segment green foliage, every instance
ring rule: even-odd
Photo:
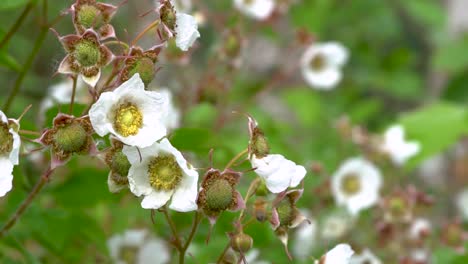
[[[30,2],[36,3],[35,2],[38,0],[4,0],[0,1],[0,11],[12,10],[18,8],[20,8]]]

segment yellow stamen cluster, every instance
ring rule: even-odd
[[[148,166],[148,172],[150,185],[154,188],[158,190],[162,190],[167,191],[174,190],[179,184],[182,178],[182,170],[175,159],[173,155],[157,156],[151,160]]]
[[[119,106],[116,112],[114,120],[114,129],[120,134],[125,137],[131,136],[132,135],[136,135],[143,124],[143,118],[142,114],[136,105],[129,103],[124,103]]]
[[[341,182],[341,190],[346,194],[350,196],[355,194],[359,192],[361,189],[361,184],[360,179],[357,175],[353,174],[349,174],[345,176],[344,177]]]

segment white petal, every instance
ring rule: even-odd
[[[341,81],[342,75],[341,71],[335,67],[331,68],[324,69],[320,71],[314,71],[309,67],[305,68],[302,68],[302,73],[304,78],[308,84],[314,88],[321,90],[329,90],[333,88]]]
[[[128,93],[139,91],[144,91],[145,86],[138,73],[135,73],[131,78],[123,83],[117,88],[113,91],[116,95],[120,96],[124,95]]]
[[[142,163],[136,163],[131,165],[128,176],[129,186],[131,192],[137,196],[145,195],[149,195],[153,190],[153,189],[149,182],[148,173],[148,161],[144,159]]]
[[[89,117],[92,125],[96,133],[100,136],[104,136],[109,133],[112,126],[111,122],[108,118],[109,113],[111,110],[113,105],[117,102],[117,98],[113,92],[105,92],[100,95],[98,100],[92,106],[89,111]]]
[[[12,173],[13,169],[13,165],[9,159],[4,158],[0,158],[0,197],[2,197],[12,189],[12,185],[13,177]]]
[[[169,207],[170,209],[175,210],[181,212],[186,212],[195,210],[198,208],[196,202],[198,192],[197,190],[198,174],[195,170],[191,170],[190,176],[185,174],[178,187],[175,191],[173,195],[171,203]]]
[[[170,198],[173,193],[173,191],[157,191],[153,190],[150,194],[145,196],[141,203],[142,208],[147,209],[157,209],[165,205]]]
[[[349,53],[346,47],[344,47],[341,43],[335,42],[327,42],[322,44],[322,52],[325,54],[328,64],[336,66],[341,66],[347,62],[349,55]]]
[[[387,129],[384,135],[384,141],[381,147],[381,151],[389,155],[393,162],[397,165],[403,165],[407,160],[415,155],[420,152],[420,146],[418,142],[409,142],[405,141],[404,136],[404,128],[400,125],[394,125]]]
[[[198,26],[196,20],[193,16],[187,14],[181,13],[176,13],[176,29],[175,27],[176,34],[176,45],[183,51],[187,51],[189,47],[191,47],[197,38],[200,37],[200,33],[198,31]]]
[[[109,172],[108,178],[107,180],[109,191],[113,193],[116,193],[127,187],[127,185],[126,184],[122,185],[123,184],[118,184],[113,180],[111,176],[112,172]]]
[[[59,66],[58,71],[57,69],[58,73],[67,74],[72,74],[76,73],[72,70],[70,60],[70,55],[66,55],[66,56],[62,61]]]
[[[95,87],[101,76],[101,70],[99,69],[97,74],[93,76],[85,76],[81,74],[80,76],[81,76],[83,81],[92,87]]]
[[[21,144],[21,140],[20,137],[17,132],[16,132],[11,128],[10,127],[9,131],[13,138],[13,142],[12,149],[9,155],[9,158],[12,164],[15,165],[19,164],[19,153]],[[15,121],[15,123],[19,126],[18,122]]]
[[[382,263],[370,250],[366,248],[360,253],[362,254],[352,256],[350,260],[349,264],[361,264],[365,263],[372,264],[382,264]]]
[[[331,250],[326,253],[325,262],[325,264],[345,264],[349,263],[349,261],[354,252],[348,244],[340,244],[336,246]]]
[[[147,237],[148,232],[145,230],[140,230],[134,229],[136,230],[130,229],[132,230],[127,230],[124,234],[123,238],[125,247],[126,246],[129,246],[138,247],[144,244],[145,240],[146,235]]]
[[[152,239],[144,243],[140,250],[138,254],[137,260],[137,264],[167,264],[170,260],[170,254],[167,247],[163,241],[159,239]]]
[[[249,2],[250,1],[240,0],[235,0],[234,3],[237,9],[246,15],[255,19],[262,20],[268,18],[271,14],[274,8],[274,1],[272,0],[253,0]]]

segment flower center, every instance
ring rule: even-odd
[[[354,174],[348,174],[342,179],[341,186],[342,191],[349,196],[351,196],[359,192],[361,188],[361,184],[360,180],[358,176]]]
[[[325,57],[323,54],[319,53],[314,56],[310,62],[310,68],[315,71],[320,71],[324,69],[325,67],[326,62]]]
[[[8,123],[6,123],[0,122],[0,156],[7,154],[12,151],[13,145],[13,135],[9,132],[9,128]]]
[[[137,106],[131,103],[125,103],[121,104],[117,110],[114,120],[114,129],[120,134],[126,137],[137,134],[143,123],[143,117],[140,111]]]
[[[146,57],[139,59],[135,62],[135,63],[133,67],[129,72],[129,77],[133,76],[135,73],[139,73],[142,80],[145,85],[147,85],[153,80],[155,73],[155,67],[154,62],[150,59]]]
[[[280,224],[280,225],[285,226],[289,225],[292,221],[294,217],[293,212],[293,207],[290,200],[287,198],[285,198],[278,204],[277,209],[276,207],[278,213]]]
[[[232,202],[233,198],[233,189],[231,185],[227,180],[223,179],[214,180],[214,182],[207,188],[206,193],[206,204],[209,209],[215,211],[219,211],[227,209]]]
[[[99,48],[96,44],[91,41],[87,40],[83,40],[76,44],[74,54],[76,59],[79,63],[81,66],[88,67],[96,65],[99,62],[101,54]]]
[[[151,186],[158,190],[162,190],[166,191],[173,190],[178,186],[182,178],[182,170],[176,160],[174,156],[170,155],[156,157],[151,160],[148,167],[149,181]]]
[[[129,246],[125,246],[121,248],[119,252],[119,260],[124,260],[124,262],[129,264],[132,263],[137,263],[138,248],[136,247]]]
[[[86,28],[90,28],[94,26],[99,27],[103,24],[102,17],[100,14],[100,10],[94,6],[90,5],[82,5],[77,15],[78,21],[82,26]]]
[[[85,129],[79,124],[75,123],[72,123],[58,128],[54,136],[55,146],[61,151],[70,153],[74,152],[78,152],[82,150],[86,145],[88,136]]]
[[[128,160],[125,154],[121,151],[117,152],[115,152],[112,158],[111,165],[111,170],[119,174],[120,176],[127,177],[131,165]]]

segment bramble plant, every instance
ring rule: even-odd
[[[429,33],[417,30],[437,20],[433,4],[408,4],[403,1],[391,1],[386,8],[372,0],[352,1],[232,0],[125,0],[119,3],[93,0],[76,0],[69,6],[46,0],[20,0],[0,2],[0,10],[24,6],[24,10],[8,31],[0,30],[0,66],[19,74],[10,92],[0,99],[5,102],[0,115],[0,263],[238,263],[386,264],[468,263],[467,245],[468,191],[459,187],[468,182],[467,156],[468,110],[459,103],[438,101],[437,94],[421,103],[424,93],[418,90],[437,68],[452,70],[453,83],[464,82],[468,61],[447,62],[443,57],[450,53],[442,48],[440,57],[432,64],[426,59],[432,54]],[[36,14],[39,30],[22,66],[7,51],[22,43],[20,28],[32,14]],[[369,9],[394,27],[374,26],[371,18],[348,31],[341,28],[349,23],[339,7],[347,6],[351,17],[361,19],[360,11]],[[398,39],[416,50],[387,43],[397,30],[407,30],[412,37]],[[443,169],[449,166],[456,177],[441,191]],[[60,57],[53,74],[44,74],[34,63],[49,64]],[[449,147],[455,148],[449,160],[422,162],[435,155],[443,155]],[[41,82],[53,77],[63,79],[47,91]],[[47,47],[48,31],[57,37]],[[408,24],[406,29],[396,29],[398,20]],[[391,82],[399,82],[413,91],[407,91]],[[24,88],[33,83],[36,94]],[[458,211],[451,210],[450,201],[451,196]],[[42,72],[41,77],[33,76],[34,70]],[[31,99],[39,94],[41,104]],[[452,69],[462,63],[466,68]],[[422,177],[415,177],[417,167]]]

